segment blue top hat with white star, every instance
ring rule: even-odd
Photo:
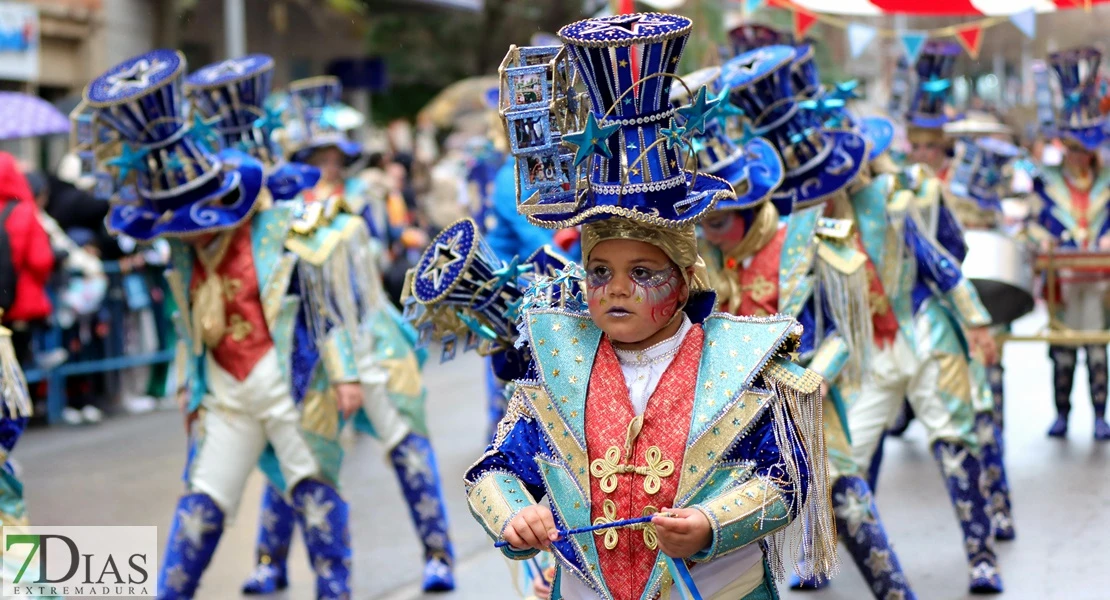
[[[736,198],[718,201],[717,210],[749,208],[764,203],[783,180],[784,172],[780,158],[772,145],[763,138],[753,137],[739,146],[730,139],[726,132],[726,120],[731,115],[739,115],[739,109],[728,103],[728,93],[720,89],[719,81],[720,67],[708,67],[682,77],[683,86],[677,85],[672,88],[671,99],[672,106],[679,108],[689,101],[689,90],[697,90],[703,87],[721,103],[717,116],[706,121],[704,132],[693,136],[690,142],[692,158],[700,172],[716,176],[732,184]]]
[[[789,214],[792,210],[820,203],[842,190],[857,176],[867,157],[867,143],[855,132],[825,129],[823,120],[827,117],[824,103],[814,101],[802,107],[793,93],[792,70],[795,49],[788,46],[768,46],[740,55],[724,65],[721,82],[731,90],[730,96],[732,103],[742,108],[750,122],[750,134],[764,137],[773,144],[781,157],[786,169],[784,180],[771,198],[781,214]]]
[[[329,147],[336,147],[343,153],[348,164],[358,161],[362,154],[362,148],[360,144],[349,139],[347,132],[360,124],[360,115],[353,109],[342,103],[342,87],[338,78],[330,76],[320,76],[292,82],[289,86],[284,125],[279,137],[289,159],[294,162],[304,163],[317,150]]]
[[[453,358],[459,343],[463,343],[466,349],[477,348],[480,353],[487,354],[510,347],[516,338],[516,323],[525,289],[538,276],[554,276],[569,262],[545,247],[523,261],[517,256],[505,264],[492,250],[479,232],[477,224],[471,218],[465,218],[447,227],[434,239],[410,273],[412,301],[406,304],[406,317],[412,321],[424,343],[438,334],[444,345],[444,361]]]
[[[982,138],[973,142],[968,141],[963,144],[962,153],[949,183],[949,188],[954,195],[975,200],[982,208],[990,210],[1001,210],[1001,199],[1004,194],[1005,172],[1010,163],[1022,155],[1021,148],[996,138]]]
[[[1101,54],[1096,48],[1084,47],[1049,54],[1048,60],[1059,84],[1061,99],[1054,128],[1057,133],[1080,144],[1088,150],[1095,150],[1106,140],[1105,120],[1099,109],[1099,95],[1097,87],[1098,72],[1101,60]]]
[[[319,170],[309,165],[285,162],[272,139],[273,132],[282,126],[282,111],[277,103],[270,101],[273,72],[273,59],[267,55],[256,54],[207,65],[186,77],[186,91],[198,113],[194,120],[195,128],[210,127],[218,133],[224,150],[220,155],[223,160],[236,165],[239,161],[238,153],[246,153],[266,165],[266,186],[276,201],[293,199],[301,190],[315,186],[320,176]]]
[[[948,120],[945,110],[952,88],[952,79],[955,63],[960,53],[960,46],[953,42],[930,40],[926,44],[916,62],[917,84],[911,103],[908,118],[909,126],[921,129],[941,129]]]
[[[261,163],[248,159],[233,168],[224,164],[214,152],[214,135],[193,125],[182,85],[186,63],[182,54],[172,50],[155,50],[116,65],[88,85],[84,94],[96,130],[106,134],[119,149],[118,155],[105,158],[97,168],[115,175],[118,190],[134,187],[134,196],[119,194],[107,220],[110,229],[144,241],[159,236],[180,236],[228,229],[242,223],[255,208],[262,182]]]
[[[689,149],[690,136],[703,132],[719,103],[702,88],[695,94],[691,104],[675,110],[668,103],[678,64],[692,27],[690,19],[674,14],[643,13],[588,19],[565,26],[559,32],[576,73],[584,85],[589,104],[583,129],[572,133],[563,129],[554,133],[561,145],[574,148],[571,164],[576,197],[568,210],[533,212],[526,206],[519,207],[534,224],[550,228],[562,228],[609,217],[622,217],[657,226],[674,227],[694,223],[720,200],[734,197],[730,185],[718,177],[686,170],[681,152]],[[528,121],[520,121],[516,115],[507,115],[511,136],[514,128],[528,127]],[[568,109],[557,107],[561,121]],[[540,119],[549,111],[540,108]]]

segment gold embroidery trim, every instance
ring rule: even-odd
[[[652,446],[645,451],[646,466],[636,466],[629,464],[621,464],[621,448],[612,445],[606,452],[604,458],[598,458],[591,462],[590,469],[591,475],[600,480],[600,488],[604,493],[613,493],[617,487],[617,475],[621,474],[634,473],[645,477],[643,486],[646,493],[652,496],[660,491],[663,478],[670,477],[675,471],[674,461],[668,459],[664,460],[660,448],[656,446]]]

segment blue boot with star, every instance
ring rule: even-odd
[[[224,513],[209,495],[201,493],[192,493],[181,497],[176,508],[173,523],[170,530],[163,564],[159,580],[158,599],[163,600],[184,600],[193,598],[202,575],[211,560],[223,531]]]
[[[845,545],[876,599],[881,600],[917,600],[908,583],[897,556],[891,545],[875,504],[870,488],[865,480],[857,476],[842,476],[834,482],[832,490],[833,507],[839,538]]]
[[[993,547],[992,522],[982,488],[983,468],[979,457],[968,447],[960,443],[941,440],[933,444],[934,455],[941,468],[952,504],[956,511],[964,539],[970,574],[969,590],[973,594],[997,594],[1004,591]]]
[[[425,564],[423,576],[423,588],[425,592],[442,592],[454,590],[455,586],[452,569],[454,556],[449,534],[444,500],[434,451],[426,437],[410,433],[389,453],[413,521],[424,548]]]
[[[335,488],[321,481],[308,479],[297,483],[292,495],[298,522],[302,525],[307,552],[316,577],[317,600],[349,600],[351,596],[350,584],[351,548],[349,528],[349,507]]]
[[[1014,528],[1010,491],[1004,461],[1001,431],[992,412],[984,412],[977,415],[976,424],[977,434],[982,449],[981,453],[984,470],[983,481],[989,501],[990,512],[994,529],[994,538],[999,541],[1009,541],[1015,539],[1016,535]]]
[[[242,586],[242,593],[246,595],[262,595],[275,593],[288,587],[287,568],[287,558],[296,522],[296,514],[292,506],[286,502],[279,491],[273,485],[267,485],[262,497],[259,529],[257,541],[257,563],[255,569]]]

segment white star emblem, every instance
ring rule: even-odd
[[[973,578],[991,579],[998,573],[994,565],[984,561],[974,566],[971,573]]]
[[[903,590],[897,589],[888,591],[883,600],[905,600],[905,594]]]
[[[742,75],[746,76],[750,76],[757,72],[763,62],[772,57],[770,53],[764,50],[760,50],[741,61],[732,61],[727,64],[727,70],[723,81],[730,81]]]
[[[183,510],[178,512],[181,528],[178,535],[185,537],[191,547],[197,548],[202,547],[204,540],[204,536],[208,533],[219,529],[214,523],[208,520],[210,514],[203,506],[197,505],[190,511]]]
[[[331,561],[323,557],[317,557],[313,563],[313,569],[318,576],[325,579],[330,579],[334,576],[332,570],[332,566]]]
[[[431,264],[423,277],[432,281],[435,288],[439,289],[446,271],[455,264],[463,260],[463,256],[458,253],[457,246],[461,239],[461,232],[455,235],[451,240],[445,243],[441,242],[436,244],[434,257]]]
[[[334,503],[329,500],[323,500],[323,495],[322,490],[317,490],[316,493],[306,496],[303,510],[305,522],[305,528],[309,531],[318,530],[324,533],[328,533],[331,529],[328,517],[334,507]]]
[[[421,520],[432,520],[437,518],[440,512],[440,503],[436,498],[429,494],[423,494],[418,502],[414,507]]]
[[[977,428],[977,432],[980,444],[985,446],[994,444],[996,440],[995,433],[995,429],[993,423],[990,419],[984,419],[979,421]]]
[[[260,519],[262,528],[272,532],[278,523],[279,519],[278,515],[268,508],[261,513]]]
[[[419,449],[407,446],[401,450],[401,454],[398,461],[405,473],[405,478],[412,484],[418,483],[424,479],[430,480],[432,476],[427,453]]]
[[[973,554],[978,553],[981,547],[980,541],[976,538],[968,538],[965,542],[965,546],[969,554]]]
[[[942,469],[946,478],[956,478],[960,483],[961,487],[966,487],[968,480],[968,476],[963,464],[968,455],[967,449],[961,449],[954,454],[948,445],[942,445],[941,454]]]
[[[870,495],[865,493],[862,497],[854,488],[849,488],[845,494],[836,494],[835,512],[837,517],[845,520],[848,525],[848,534],[854,538],[863,524],[874,525],[876,521],[871,511]]]
[[[963,500],[959,500],[956,504],[959,517],[962,522],[970,521],[972,517],[971,514],[974,505],[969,501]]]
[[[444,549],[447,543],[447,539],[445,535],[436,531],[424,537],[424,542],[428,548],[435,550],[440,550]]]
[[[580,31],[582,36],[593,34],[619,32],[626,32],[636,36],[647,33],[650,28],[666,27],[669,23],[652,16],[640,14],[625,15],[608,18],[592,20],[584,25]]]
[[[181,593],[190,581],[188,574],[184,570],[181,565],[175,565],[167,571],[166,578],[166,584],[169,588]]]
[[[888,550],[880,550],[874,547],[870,549],[870,555],[864,562],[871,572],[873,576],[877,578],[890,571],[891,571],[890,554]]]
[[[244,64],[236,60],[230,59],[222,62],[206,71],[205,78],[210,82],[220,79],[228,75],[241,75],[245,73],[246,69]]]
[[[129,68],[119,73],[110,76],[106,79],[110,85],[108,94],[114,96],[126,90],[148,88],[151,77],[168,67],[168,63],[157,59],[152,61],[145,58],[136,62]]]

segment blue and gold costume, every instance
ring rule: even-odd
[[[886,299],[872,264],[860,247],[852,220],[822,217],[864,166],[859,150],[865,143],[855,132],[825,132],[804,94],[823,95],[812,64],[812,49],[807,45],[798,48],[776,45],[744,53],[725,64],[722,82],[756,125],[741,128],[779,142],[792,176],[788,183],[774,186],[766,195],[743,202],[721,202],[717,209],[736,211],[731,218],[744,220],[744,235],[733,248],[721,249],[722,290],[726,290],[728,311],[744,316],[779,312],[795,316],[806,327],[799,351],[802,362],[823,377],[830,387],[824,399],[824,438],[828,450],[832,505],[839,535],[877,598],[895,597],[914,598],[875,506],[870,487],[852,457],[845,402],[858,393],[871,337],[888,344],[896,327],[889,310],[868,310]],[[824,587],[827,579],[794,577],[792,588]],[[791,200],[780,202],[784,214],[766,199],[773,192]],[[807,179],[821,184],[788,189]],[[817,135],[794,135],[812,126]],[[746,182],[734,181],[734,189],[748,189]],[[783,80],[793,80],[793,89],[787,92]]]
[[[465,476],[472,513],[495,540],[516,514],[546,496],[560,530],[606,526],[673,506],[700,509],[712,525],[711,544],[687,560],[674,560],[659,552],[654,526],[642,522],[631,529],[610,529],[570,536],[552,544],[557,565],[554,597],[629,599],[689,594],[693,587],[711,598],[775,598],[773,577],[784,575],[785,526],[797,516],[807,518],[806,555],[811,572],[823,574],[833,567],[832,524],[825,499],[825,464],[818,376],[788,360],[800,341],[801,329],[791,317],[742,318],[712,313],[713,293],[694,294],[685,309],[670,364],[642,414],[635,416],[613,344],[591,320],[580,300],[582,271],[568,267],[551,282],[536,285],[520,310],[521,343],[530,350],[532,360],[525,376],[517,380],[512,399],[491,446]],[[692,225],[719,201],[735,198],[726,180],[681,168],[676,148],[713,118],[720,102],[699,88],[688,107],[666,108],[674,70],[693,24],[677,15],[634,14],[581,21],[561,29],[562,48],[514,48],[502,69],[512,101],[505,115],[517,159],[553,163],[556,180],[519,199],[519,210],[533,222],[554,229],[583,224],[583,257],[605,239],[638,239],[660,247],[680,269],[692,268],[691,292],[704,292],[706,282]],[[548,106],[532,114],[528,96],[514,93],[529,86],[528,74],[536,70],[538,81],[556,81],[541,97],[561,105],[568,92],[556,82],[573,67],[586,84],[591,109],[582,123],[560,118],[547,120]],[[451,249],[460,260],[422,259],[414,278],[414,297],[434,298],[463,268],[475,242],[462,234]],[[504,547],[505,556],[520,560],[537,553]],[[578,146],[568,153],[559,140]],[[585,126],[582,133],[560,130]]]
[[[1081,168],[1060,167],[1043,169],[1034,186],[1041,201],[1037,222],[1049,233],[1055,246],[1063,252],[1104,250],[1110,246],[1110,168],[1100,167],[1095,154],[1105,140],[1105,119],[1100,110],[1094,86],[1102,54],[1094,48],[1079,48],[1050,54],[1049,62],[1059,82],[1063,101],[1053,132],[1065,140],[1069,153],[1085,153],[1089,163]],[[1054,295],[1063,308],[1054,318],[1073,331],[1105,331],[1107,322],[1106,309],[1103,299],[1108,287],[1104,281],[1065,281],[1045,293]],[[1054,386],[1057,417],[1048,434],[1053,437],[1066,437],[1079,346],[1070,345],[1051,345],[1050,356],[1054,365]],[[1107,357],[1105,344],[1084,345],[1091,397],[1095,415],[1094,438],[1101,441],[1110,440],[1110,427],[1105,418],[1107,399]]]
[[[202,117],[193,114],[183,94],[185,59],[177,51],[159,50],[123,62],[92,82],[85,93],[92,130],[83,139],[96,157],[97,167],[119,187],[118,201],[108,216],[109,229],[144,241],[163,236],[171,241],[172,269],[166,274],[180,312],[177,326],[183,333],[177,361],[184,407],[192,427],[185,475],[186,493],[178,503],[161,574],[159,598],[192,598],[228,519],[234,517],[246,478],[266,449],[272,447],[292,505],[310,524],[305,543],[318,573],[317,596],[323,598],[348,598],[349,545],[345,503],[334,487],[338,475],[326,456],[337,440],[313,435],[293,399],[297,376],[306,366],[297,355],[307,345],[298,338],[298,322],[312,309],[335,298],[326,285],[312,291],[304,287],[300,262],[283,248],[294,217],[287,207],[268,208],[271,190],[263,163],[238,150],[212,151],[224,142]],[[319,317],[309,345],[319,349],[320,360],[307,368],[316,372],[323,397],[337,384],[358,382],[353,340],[336,312]],[[263,94],[273,64],[268,57],[254,56],[206,69],[206,83],[241,82]],[[338,417],[334,405],[322,402],[317,414]]]

